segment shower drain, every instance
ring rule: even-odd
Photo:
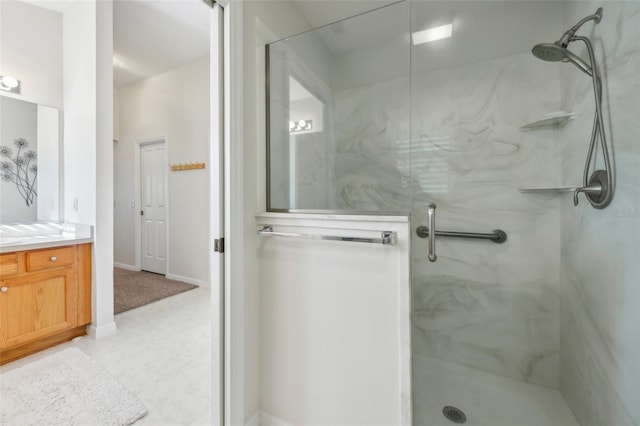
[[[445,417],[452,422],[459,424],[465,423],[467,419],[463,411],[455,407],[451,406],[445,406],[442,411]]]

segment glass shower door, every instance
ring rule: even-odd
[[[560,181],[558,135],[554,130],[526,133],[519,128],[539,115],[562,109],[559,67],[536,60],[529,51],[536,42],[547,39],[549,26],[562,27],[562,4],[554,2],[412,2],[412,190],[413,383],[414,425],[445,425],[467,421],[472,424],[517,425],[577,424],[560,393],[559,370],[560,202],[557,197],[524,195],[519,189],[532,183],[552,185]],[[428,260],[429,206],[435,205],[435,262]]]

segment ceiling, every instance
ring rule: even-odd
[[[209,52],[210,26],[210,8],[201,0],[114,0],[114,86],[118,88],[153,75],[162,73],[207,56]]]
[[[462,66],[530,51],[536,43],[557,39],[563,31],[563,4],[558,1],[428,1],[402,2],[356,17],[374,6],[380,7],[393,2],[295,0],[295,5],[313,27],[328,25],[303,35],[286,39],[287,46],[304,58],[318,56],[330,61],[328,83],[334,90],[338,90],[400,78],[413,73],[425,73],[440,69],[451,69]],[[453,23],[453,37],[433,43],[412,46],[410,32]],[[341,20],[353,15],[351,19]]]
[[[342,0],[338,1],[316,0],[293,0],[300,13],[307,19],[313,29],[342,20],[397,2],[399,0]]]
[[[54,11],[62,13],[71,6],[73,5],[73,1],[63,0],[21,0],[21,1],[40,7]]]
[[[209,52],[210,26],[210,8],[201,0],[114,0],[113,16],[114,46],[114,86],[118,88],[154,75],[162,73],[208,56]],[[31,4],[63,13],[75,3],[67,0],[21,0]]]

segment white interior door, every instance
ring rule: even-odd
[[[164,141],[141,145],[140,165],[141,177],[141,270],[162,274],[166,274],[166,254],[167,230],[166,215],[167,205],[166,194],[167,170]]]

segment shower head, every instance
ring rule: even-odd
[[[545,61],[556,62],[560,61],[567,62],[571,62],[584,72],[590,76],[593,74],[590,66],[585,63],[582,59],[561,45],[559,41],[555,43],[546,43],[535,45],[532,50],[534,56]]]
[[[592,68],[579,57],[567,49],[569,43],[578,39],[583,39],[575,36],[576,31],[585,23],[593,20],[596,24],[601,21],[603,12],[602,8],[598,8],[595,13],[584,18],[563,34],[560,40],[553,43],[547,43],[539,44],[533,47],[532,52],[536,57],[545,61],[558,62],[556,61],[571,62],[588,75],[593,76]]]

